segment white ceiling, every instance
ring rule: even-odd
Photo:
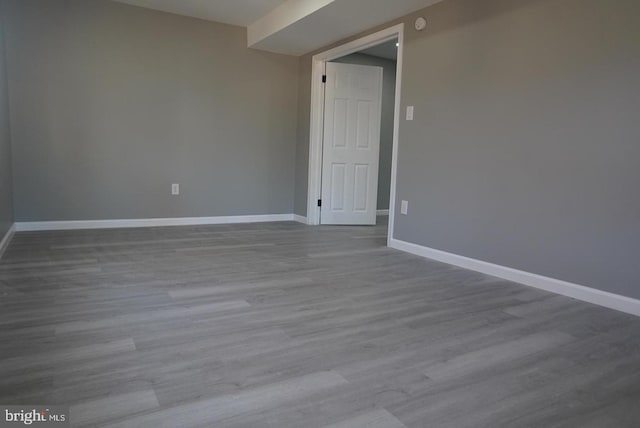
[[[346,38],[436,3],[443,0],[335,0],[334,2],[276,32],[251,46],[253,48],[274,52],[293,55],[303,55]]]
[[[303,55],[358,33],[444,0],[113,0],[124,3],[224,23],[248,27],[251,48],[290,55]],[[260,36],[256,38],[251,37],[255,32]]]
[[[287,0],[114,0],[119,2],[181,15],[199,18],[207,20],[246,27],[254,22],[259,18],[286,1]]]
[[[360,51],[360,53],[368,55],[385,59],[393,60],[397,60],[397,55],[398,47],[396,46],[397,38],[379,45],[374,46],[370,48]]]

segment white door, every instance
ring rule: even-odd
[[[322,179],[321,224],[346,225],[374,225],[376,221],[382,95],[383,68],[377,67],[336,63],[326,63],[325,105]]]

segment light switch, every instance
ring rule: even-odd
[[[414,106],[408,106],[406,112],[406,120],[408,121],[412,121],[414,118]]]
[[[172,184],[171,190],[171,194],[175,196],[180,194],[180,191],[179,184]]]
[[[407,215],[408,213],[408,201],[404,200],[402,200],[401,203],[401,214],[403,215]]]

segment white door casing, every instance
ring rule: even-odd
[[[326,76],[322,176],[322,196],[321,223],[339,225],[376,225],[376,219],[382,97],[383,69],[379,67],[337,63],[326,63]]]

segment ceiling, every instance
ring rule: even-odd
[[[212,21],[248,27],[248,47],[272,52],[299,56],[316,50],[356,34],[429,6],[443,0],[254,0],[113,0],[119,2]]]
[[[287,0],[114,0],[119,2],[152,9],[223,23],[247,27],[258,19],[286,1]]]
[[[354,35],[434,4],[443,0],[375,0],[336,0],[316,12],[294,22],[251,46],[253,48],[279,53],[294,55],[302,55],[319,49]]]
[[[397,38],[392,40],[372,47],[358,52],[360,53],[380,58],[392,60],[397,60],[397,55],[398,47],[396,46]]]

